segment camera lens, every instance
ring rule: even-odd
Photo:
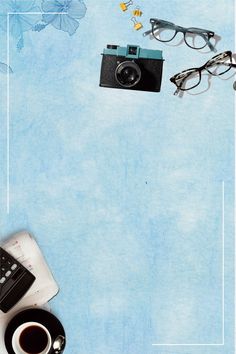
[[[119,64],[116,69],[115,74],[116,79],[121,86],[129,88],[135,86],[140,81],[141,77],[141,71],[139,67],[135,62],[131,61],[126,61]]]

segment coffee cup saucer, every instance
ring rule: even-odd
[[[5,333],[5,345],[7,350],[9,354],[16,354],[12,346],[12,338],[15,331],[18,327],[24,323],[29,322],[37,322],[41,324],[47,328],[50,334],[52,339],[52,344],[59,335],[65,337],[65,332],[63,327],[61,323],[54,315],[47,311],[42,309],[28,309],[22,311],[12,318],[7,327]],[[52,346],[48,354],[53,354],[54,352]]]

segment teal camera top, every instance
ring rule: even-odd
[[[144,49],[139,46],[135,45],[127,45],[127,47],[123,47],[114,45],[109,45],[104,49],[103,54],[106,55],[123,56],[129,58],[139,58],[152,59],[156,59],[163,60],[162,51],[158,50]]]

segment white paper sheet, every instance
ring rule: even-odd
[[[32,286],[21,300],[6,314],[0,311],[0,354],[8,354],[5,349],[4,340],[4,333],[9,320],[18,312],[26,308],[39,307],[49,308],[48,304],[46,304],[50,299],[56,295],[59,290],[58,286],[54,279],[50,270],[36,242],[30,234],[26,232],[22,232],[16,234],[3,245],[0,246],[14,257],[35,275],[36,279]]]

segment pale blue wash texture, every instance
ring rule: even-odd
[[[234,216],[233,212],[234,190],[234,111],[233,69],[224,78],[210,77],[210,89],[199,95],[185,94],[182,98],[174,96],[175,86],[168,80],[172,75],[191,67],[199,67],[216,53],[203,53],[189,48],[183,43],[178,46],[161,43],[141,35],[149,28],[149,17],[157,17],[187,27],[200,27],[215,31],[222,38],[217,44],[217,51],[234,50],[234,0],[191,0],[133,1],[142,8],[143,30],[135,31],[131,20],[133,7],[122,13],[118,1],[86,0],[81,13],[77,11],[66,19],[26,14],[30,27],[11,28],[9,48],[9,63],[7,56],[6,18],[1,16],[0,49],[0,61],[10,65],[13,72],[9,77],[9,131],[7,116],[7,75],[0,72],[1,91],[0,176],[0,235],[1,241],[16,231],[26,229],[35,236],[60,286],[60,292],[51,303],[52,310],[63,322],[67,335],[67,347],[64,354],[234,354]],[[99,80],[102,52],[107,44],[136,44],[144,48],[162,50],[164,59],[162,92],[155,93],[99,88]],[[21,0],[21,10],[28,12],[37,10],[56,11],[46,2]],[[7,136],[9,132],[9,175],[10,210],[7,215]],[[18,2],[0,0],[0,12],[9,11],[9,5]],[[208,77],[204,75],[199,91],[208,87]],[[72,6],[70,1],[59,0],[57,4]]]

